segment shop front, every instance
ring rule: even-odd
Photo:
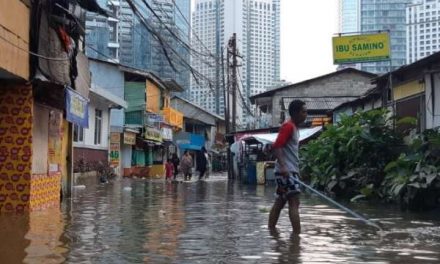
[[[164,158],[164,148],[161,130],[153,127],[145,127],[144,142],[146,146],[146,163],[149,168],[148,177],[160,178],[165,175]]]

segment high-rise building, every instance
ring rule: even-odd
[[[440,1],[436,0],[419,0],[413,2],[413,4],[407,6],[406,20],[407,22],[407,47],[406,56],[408,64],[412,63],[440,50],[440,25],[439,21],[440,17]]]
[[[86,51],[87,55],[91,57],[103,60],[108,60],[119,61],[119,50],[120,46],[119,41],[119,31],[120,23],[119,19],[120,11],[120,1],[118,0],[109,1],[105,0],[98,0],[97,3],[103,8],[109,11],[111,17],[107,17],[94,13],[87,12],[86,17],[86,45],[87,43]]]
[[[93,14],[88,14],[86,23],[87,39],[88,46],[93,47],[87,49],[88,56],[101,59],[107,59],[114,58],[122,64],[133,67],[150,71],[162,78],[173,79],[185,89],[189,91],[190,81],[190,73],[189,68],[190,62],[188,46],[190,45],[190,28],[189,23],[191,2],[188,0],[98,0],[101,7],[108,9],[112,14],[112,18],[107,18]],[[139,12],[142,19],[132,11],[129,1],[133,4]],[[152,31],[159,36],[163,43],[160,43]],[[169,57],[165,56],[165,51]]]
[[[339,0],[339,29],[340,33],[372,33],[382,31],[390,31],[391,57],[391,61],[364,63],[356,65],[356,68],[374,73],[384,73],[389,71],[391,66],[392,70],[406,64],[406,6],[413,0]]]
[[[196,0],[192,18],[192,26],[193,32],[192,41],[193,47],[202,52],[214,54],[212,58],[197,54],[192,56],[192,67],[212,81],[208,82],[201,79],[197,82],[192,79],[190,96],[194,101],[203,107],[217,114],[224,114],[224,101],[223,90],[216,91],[216,77],[221,75],[218,61],[214,58],[220,58],[222,48],[224,52],[226,59],[226,48],[229,40],[235,32],[237,39],[237,47],[240,57],[239,62],[238,79],[240,91],[237,95],[238,109],[237,113],[242,123],[248,119],[249,113],[244,106],[249,104],[248,100],[249,96],[266,91],[270,87],[279,80],[280,72],[280,0]]]

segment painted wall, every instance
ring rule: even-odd
[[[161,91],[156,84],[150,81],[151,80],[146,80],[146,97],[147,95],[146,109],[147,111],[159,114],[161,109],[160,106]]]
[[[393,89],[394,100],[398,100],[418,94],[424,92],[425,88],[425,87],[424,83],[421,83],[417,80],[413,80],[415,81],[412,81],[394,86]]]
[[[89,114],[89,128],[84,128],[84,142],[82,143],[75,142],[73,147],[79,147],[96,149],[101,150],[108,150],[109,124],[109,111],[106,106],[102,105],[101,106],[90,103],[88,108]],[[95,122],[95,110],[98,109],[102,111],[102,125],[101,144],[96,145],[94,144]]]
[[[22,212],[30,209],[31,179],[32,147],[32,120],[33,110],[32,87],[23,85],[0,84],[0,213],[5,212]]]
[[[52,206],[59,206],[60,201],[61,179],[61,175],[63,171],[63,161],[67,156],[63,156],[62,145],[64,131],[63,130],[63,119],[62,112],[57,110],[34,103],[32,136],[33,141],[32,148],[32,153],[38,153],[38,155],[33,155],[32,162],[31,184],[30,197],[30,209],[33,210],[45,209]]]
[[[20,1],[14,0],[16,1],[0,0],[0,36],[3,36],[0,39],[0,76],[2,76],[2,68],[8,72],[25,79],[29,79],[29,56],[27,51],[29,50],[29,28],[30,10],[25,4]]]
[[[106,105],[101,105],[97,102],[91,101],[88,108],[89,114],[89,128],[84,129],[84,142],[73,142],[73,155],[74,165],[78,160],[82,159],[89,163],[93,163],[96,161],[108,161],[109,141],[109,111]],[[98,109],[102,111],[102,120],[101,143],[96,145],[94,141],[95,125],[95,110]]]
[[[124,73],[120,71],[118,65],[109,63],[92,60],[90,60],[90,65],[91,77],[92,85],[96,86],[102,89],[106,90],[124,100]],[[122,128],[124,125],[124,110],[112,109],[110,117],[110,126],[115,128]]]
[[[90,60],[90,68],[92,80],[92,83],[100,88],[104,89],[121,98],[124,98],[124,74],[119,69],[118,65],[98,61]]]

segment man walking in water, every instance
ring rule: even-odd
[[[299,212],[299,184],[295,180],[299,175],[299,156],[298,152],[299,146],[299,131],[298,126],[305,121],[307,114],[307,110],[304,102],[299,100],[294,100],[289,105],[289,111],[290,119],[285,122],[281,127],[277,139],[273,145],[274,153],[277,159],[275,167],[275,172],[277,187],[277,197],[270,212],[268,224],[269,229],[275,229],[281,211],[287,202],[289,206],[289,216],[294,234],[299,234],[301,230]]]

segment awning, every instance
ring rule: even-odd
[[[120,107],[122,108],[126,108],[128,107],[127,102],[123,99],[100,87],[96,85],[92,84],[92,86],[90,89],[90,93],[91,93],[90,97],[92,98],[96,96],[98,100],[103,100],[107,104],[110,106]]]
[[[267,134],[258,134],[245,136],[245,137],[241,139],[245,141],[248,139],[254,139],[264,144],[273,144],[275,141],[278,135],[278,133],[269,133]],[[321,127],[305,128],[300,128],[299,133],[300,133],[300,137],[299,142],[303,141],[320,132],[323,128],[320,126]]]
[[[202,146],[198,145],[186,144],[181,144],[180,143],[179,148],[183,150],[183,149],[190,150],[195,150],[200,151]]]

